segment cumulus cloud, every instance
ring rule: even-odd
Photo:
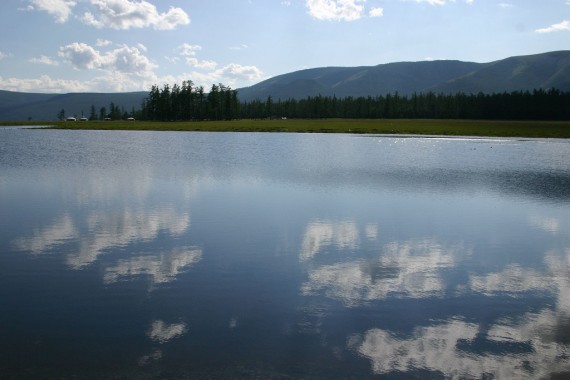
[[[107,65],[104,58],[100,53],[92,47],[84,43],[75,42],[60,48],[59,55],[65,59],[78,69],[89,69],[102,68]]]
[[[156,6],[146,1],[116,0],[88,0],[94,9],[90,11],[85,12],[81,18],[84,23],[100,28],[108,28],[120,30],[126,30],[132,28],[137,28],[152,27],[157,30],[170,30],[174,29],[179,25],[186,25],[190,23],[190,19],[187,13],[180,8],[172,7],[166,12],[161,13],[157,10]]]
[[[547,33],[563,31],[570,31],[570,22],[569,20],[565,20],[557,24],[554,24],[550,26],[545,28],[541,28],[536,30],[537,33]]]
[[[141,76],[148,75],[156,66],[142,53],[146,48],[143,46],[130,47],[126,45],[121,46],[111,51],[103,53],[89,45],[82,43],[74,42],[74,43],[61,47],[58,55],[63,58],[77,69],[86,69],[90,70],[95,69],[111,71],[116,71]]]
[[[77,5],[76,1],[68,0],[31,0],[29,5],[25,10],[32,10],[43,11],[53,16],[57,23],[63,23],[67,21],[71,15],[73,8]]]
[[[108,28],[120,30],[135,28],[151,27],[157,30],[171,30],[180,25],[186,25],[190,23],[189,15],[182,9],[177,7],[171,7],[165,12],[159,12],[155,5],[145,0],[85,0],[81,2],[83,14],[77,17],[84,23],[98,28]],[[29,0],[29,5],[23,10],[34,11],[43,11],[53,16],[58,23],[66,23],[73,14],[78,2],[73,0]]]
[[[241,64],[232,63],[220,69],[219,73],[222,77],[236,80],[246,80],[250,81],[260,79],[262,76],[262,72],[255,66],[239,65]]]
[[[364,12],[364,6],[360,5],[366,1],[364,0],[307,0],[306,5],[309,10],[309,14],[313,17],[320,20],[354,21],[361,18]]]

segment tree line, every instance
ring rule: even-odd
[[[474,94],[459,93],[449,94],[429,92],[401,95],[397,92],[392,94],[362,97],[311,96],[301,99],[274,100],[270,95],[265,100],[239,101],[238,91],[222,84],[214,84],[207,93],[203,86],[196,86],[190,79],[179,84],[165,85],[160,89],[156,84],[142,103],[140,110],[134,110],[128,115],[142,120],[167,121],[212,120],[285,118],[335,118],[368,119],[383,118],[464,119],[525,120],[570,120],[570,93],[553,89],[546,90],[520,91],[486,94],[482,93]],[[105,114],[114,119],[121,118],[118,108],[111,103],[111,112]],[[106,108],[99,111],[99,119],[106,113]]]
[[[117,120],[126,119],[130,117],[140,116],[140,110],[138,111],[133,108],[129,113],[123,108],[125,107],[120,107],[113,102],[111,102],[108,108],[104,106],[97,110],[95,106],[91,104],[89,115],[85,114],[82,109],[81,115],[75,114],[67,115],[65,109],[60,110],[57,115],[57,119],[61,121],[65,120],[67,116],[71,116],[77,118],[86,118],[91,121],[111,119],[112,120]]]
[[[300,99],[275,100],[270,97],[263,101],[259,100],[240,103],[239,115],[243,118],[268,118],[277,117],[300,118],[364,118],[368,119],[383,118],[462,119],[530,120],[570,120],[570,92],[564,92],[554,89],[548,90],[521,91],[487,94],[482,93],[474,94],[456,93],[458,94],[415,93],[411,95],[388,94],[384,96],[352,97],[337,98],[336,96],[317,96]]]
[[[144,120],[169,121],[198,120],[226,120],[235,119],[240,117],[239,110],[240,106],[238,101],[237,90],[233,90],[229,87],[222,84],[212,85],[210,91],[206,93],[203,86],[195,86],[191,80],[182,82],[181,86],[175,84],[171,86],[167,84],[160,88],[154,84],[148,96],[143,102],[139,117]]]

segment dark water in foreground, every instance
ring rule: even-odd
[[[437,378],[545,378],[570,376],[570,141],[554,140],[461,139],[328,135],[66,131],[7,129],[0,132],[0,378]]]

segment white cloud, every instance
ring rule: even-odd
[[[59,64],[60,63],[56,61],[51,58],[44,55],[43,55],[39,57],[30,58],[29,62],[34,63],[48,65],[54,66],[58,66]]]
[[[191,66],[199,69],[212,70],[216,68],[218,64],[214,61],[204,60],[198,60],[197,58],[191,57],[187,57],[186,60],[187,64]]]
[[[109,63],[99,52],[92,47],[84,43],[73,42],[75,43],[60,47],[59,56],[65,59],[78,69],[99,69],[108,65]]]
[[[198,51],[202,50],[202,47],[199,45],[193,45],[186,43],[184,43],[178,47],[181,56],[195,56]]]
[[[89,82],[63,79],[52,78],[47,75],[43,75],[38,78],[16,78],[12,77],[8,78],[4,78],[0,77],[1,88],[8,91],[27,92],[56,93],[69,92],[84,92],[93,91],[93,86]]]
[[[151,72],[157,66],[151,62],[147,57],[142,54],[138,47],[128,47],[126,45],[111,52],[110,55],[112,59],[114,69],[125,73],[134,74],[140,76],[145,76]]]
[[[378,8],[374,8],[370,9],[369,14],[370,17],[379,17],[383,16],[384,12],[383,8],[382,8],[376,7]]]
[[[90,70],[95,69],[120,72],[140,76],[145,76],[151,73],[156,66],[146,56],[142,54],[141,50],[147,49],[143,46],[131,47],[124,45],[117,48],[111,51],[104,53],[84,43],[75,42],[60,48],[59,55],[70,63],[77,69],[86,69]]]
[[[569,20],[565,20],[560,23],[551,25],[550,27],[538,29],[535,31],[538,33],[548,33],[562,31],[570,31],[570,22]]]
[[[103,47],[108,46],[112,44],[112,41],[103,39],[97,39],[96,44],[96,46],[101,47]]]
[[[255,66],[246,66],[234,63],[231,63],[218,71],[217,74],[224,78],[232,79],[237,80],[246,80],[250,81],[257,80],[262,78],[262,72]]]
[[[186,25],[190,23],[190,19],[187,13],[180,8],[172,7],[166,12],[160,13],[154,5],[144,0],[140,1],[122,0],[89,0],[90,4],[94,7],[94,10],[85,12],[81,18],[84,23],[100,28],[108,28],[120,30],[126,30],[132,28],[137,28],[152,27],[157,30],[170,30],[174,29],[179,25]]]
[[[367,0],[306,0],[306,5],[309,10],[309,14],[313,17],[320,20],[354,21],[362,17],[364,10],[364,6],[359,5]]]
[[[499,3],[499,7],[504,8],[502,9],[510,8],[514,7],[514,5],[510,3]]]
[[[194,71],[190,73],[185,73],[180,75],[175,78],[162,78],[164,83],[180,82],[189,78],[198,86],[204,86],[207,90],[213,83],[222,83],[233,88],[242,85],[243,82],[249,82],[258,81],[264,78],[261,70],[255,66],[246,66],[234,63],[232,63],[218,69],[209,71]]]
[[[31,0],[29,5],[25,10],[33,10],[44,11],[53,16],[57,23],[63,23],[67,21],[71,15],[73,8],[77,5],[76,1],[68,0]]]

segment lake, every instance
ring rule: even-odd
[[[436,378],[536,379],[570,377],[570,140],[374,136],[367,135],[29,130],[0,128],[0,377],[11,378]]]

